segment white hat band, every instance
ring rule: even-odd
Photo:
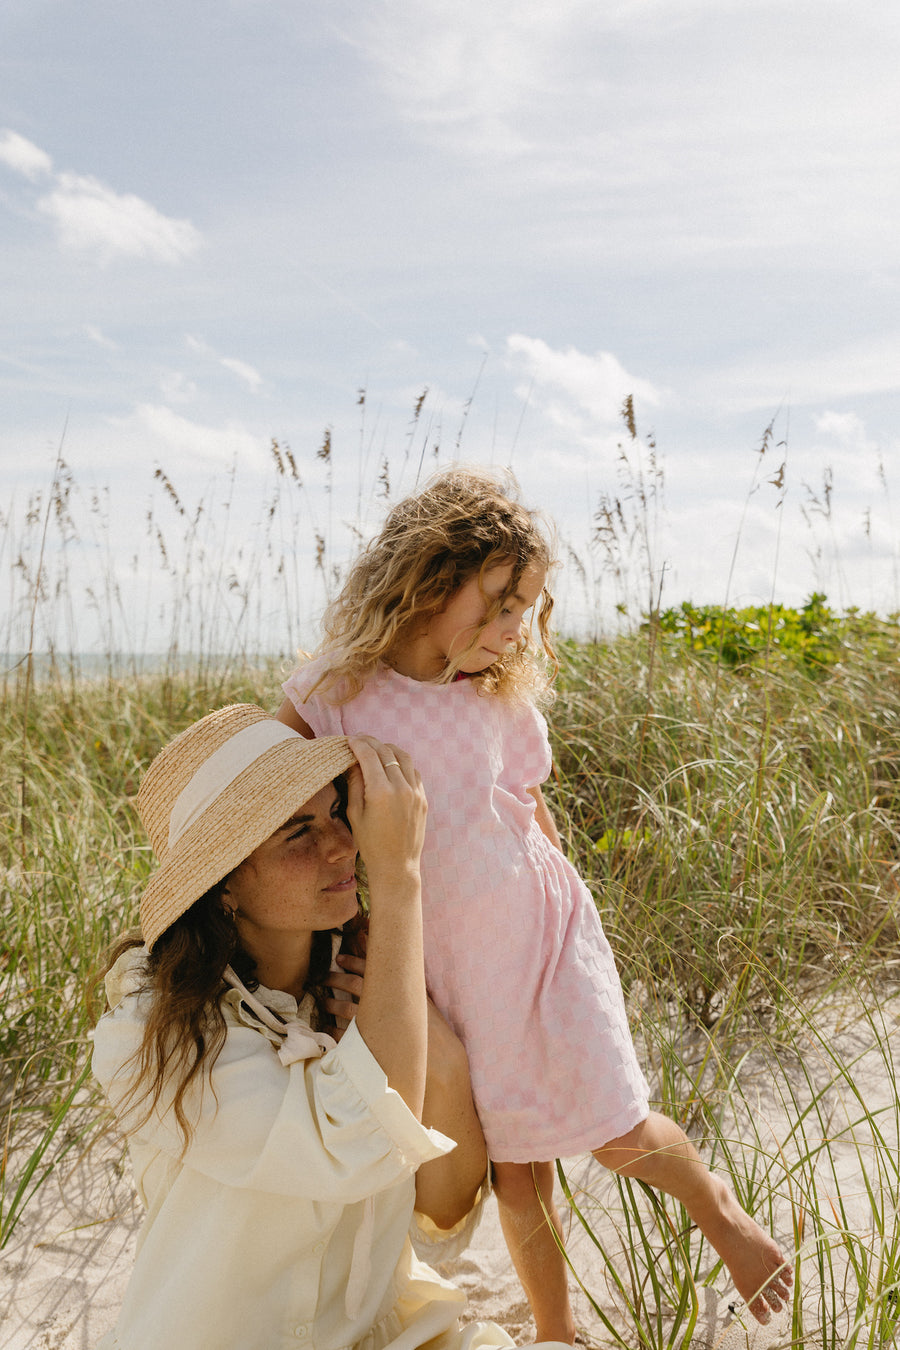
[[[170,850],[219,795],[264,752],[284,740],[299,736],[297,732],[284,724],[270,719],[264,719],[249,725],[231,737],[200,766],[176,798],[170,814],[168,845]]]

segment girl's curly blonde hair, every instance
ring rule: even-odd
[[[315,687],[339,704],[354,698],[381,661],[389,663],[393,648],[428,620],[439,614],[457,591],[472,578],[498,566],[512,565],[506,592],[488,604],[483,626],[495,619],[507,598],[515,593],[523,572],[531,563],[550,569],[554,560],[550,536],[537,514],[517,502],[515,480],[475,468],[455,467],[435,475],[421,491],[401,501],[389,513],[382,529],[356,560],[338,597],[327,607],[323,619],[324,638],[318,650],[333,653],[335,662]],[[472,676],[482,693],[547,701],[558,666],[548,627],[554,599],[545,583],[529,627],[523,630],[518,642],[482,672]],[[453,680],[466,653],[462,652],[450,663],[441,678],[445,683]],[[477,633],[466,651],[477,645]]]

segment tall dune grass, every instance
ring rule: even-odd
[[[617,587],[640,562],[646,627],[604,643],[563,642],[559,694],[551,715],[555,770],[548,790],[569,851],[592,884],[617,958],[656,1099],[681,1121],[756,1214],[797,1254],[797,1295],[781,1345],[885,1347],[896,1343],[900,1290],[897,1040],[900,879],[897,822],[900,799],[900,649],[896,622],[855,615],[832,626],[828,662],[808,663],[767,635],[761,659],[734,662],[661,623],[652,524],[661,472],[654,458],[630,499],[643,524],[610,499],[598,504],[598,546],[584,576],[615,566],[615,528],[622,530]],[[263,660],[259,638],[271,607],[295,605],[305,583],[289,552],[292,530],[311,538],[321,594],[339,578],[329,547],[330,515],[304,500],[300,470],[285,446],[272,446],[275,488],[260,514],[260,533],[242,541],[217,536],[214,511],[186,505],[165,475],[157,482],[177,531],[178,549],[158,529],[161,501],[147,528],[168,588],[157,614],[161,659],[153,672],[123,658],[114,613],[124,602],[120,570],[92,582],[109,636],[91,679],[79,664],[72,576],[66,564],[78,536],[76,485],[59,462],[52,489],[7,534],[10,603],[3,641],[24,654],[0,679],[2,865],[0,869],[0,1248],[24,1232],[30,1196],[108,1125],[86,1072],[90,1018],[85,1001],[108,942],[131,922],[152,861],[132,803],[143,768],[165,740],[214,706],[246,699],[274,709],[298,631],[288,628],[280,652]],[[586,1289],[598,1320],[584,1331],[592,1343],[668,1347],[713,1344],[726,1325],[728,1291],[718,1263],[671,1200],[648,1196],[638,1184],[561,1174],[572,1218],[599,1240],[606,1275],[603,1287]],[[390,491],[390,466],[372,461],[368,469]],[[411,439],[403,464],[424,458],[422,450]],[[631,409],[629,454],[638,453]],[[94,516],[101,541],[104,505]]]

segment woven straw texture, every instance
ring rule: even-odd
[[[140,901],[141,932],[149,949],[166,928],[213,885],[227,875],[324,786],[356,762],[344,736],[308,740],[295,735],[266,749],[229,784],[169,849],[169,822],[174,803],[199,767],[230,738],[256,722],[273,720],[260,708],[246,703],[215,711],[186,729],[157,755],[146,772],[138,794],[137,808],[160,865],[148,884]]]

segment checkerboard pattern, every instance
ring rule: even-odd
[[[323,657],[296,671],[283,688],[317,735],[366,733],[409,750],[422,776],[430,806],[422,868],[427,982],[430,996],[466,1044],[477,1105],[493,1159],[523,1162],[543,1160],[599,1147],[629,1130],[647,1114],[648,1088],[636,1059],[615,964],[590,892],[562,854],[550,844],[534,820],[534,801],[526,789],[544,782],[552,766],[545,721],[533,707],[480,696],[470,680],[441,685],[418,682],[383,668],[352,701],[336,708],[317,695],[302,699],[321,674]]]

